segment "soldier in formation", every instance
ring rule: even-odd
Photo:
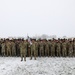
[[[31,49],[31,56],[30,61],[32,58],[33,55],[35,60],[36,60],[36,44],[35,40],[32,40]]]
[[[5,41],[3,41],[1,45],[2,48],[1,49],[2,56],[5,56],[5,47],[6,49]]]
[[[24,57],[24,61],[26,61],[26,57],[27,49],[27,44],[25,40],[24,42],[23,38],[19,45],[20,47],[20,49],[21,61],[23,61],[23,57]]]

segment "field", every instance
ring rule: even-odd
[[[63,57],[59,58],[55,57],[56,58],[52,57],[47,58],[49,57],[43,57],[39,58],[38,56],[37,60],[34,60],[34,57],[31,61],[29,57],[26,58],[26,62],[24,61],[21,62],[20,59],[20,57],[0,57],[0,75],[75,75],[75,58],[67,58],[69,57],[65,58],[61,58]]]

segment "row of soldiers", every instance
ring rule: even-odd
[[[49,56],[53,57],[57,56],[58,57],[62,57],[60,56],[64,57],[69,56],[70,57],[74,57],[75,55],[75,37],[72,41],[72,39],[57,39],[59,40],[54,39],[50,40],[52,39],[47,40],[45,39],[40,40],[42,39],[37,40],[35,39],[31,39],[31,42],[33,43],[28,42],[28,40],[20,39],[11,39],[13,40],[5,39],[3,40],[2,38],[0,41],[0,55],[3,56],[22,56],[22,53],[24,53],[26,58],[27,55],[28,57],[31,56],[31,60],[33,55],[35,56],[35,60],[39,55],[39,57],[44,56],[42,57],[46,56],[50,57]]]

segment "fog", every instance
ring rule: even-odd
[[[70,37],[75,37],[75,0],[0,0],[0,37],[8,37],[10,36],[14,37],[23,36],[23,37],[29,35],[29,36],[40,35],[44,34],[51,35],[55,35],[59,37],[65,36]]]

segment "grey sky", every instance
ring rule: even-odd
[[[39,35],[43,34],[54,35],[58,35],[56,36],[61,37],[65,35],[69,37],[75,37],[75,0],[0,0],[0,37],[17,36],[27,36],[27,32],[28,34],[28,35],[32,36],[36,34]]]

